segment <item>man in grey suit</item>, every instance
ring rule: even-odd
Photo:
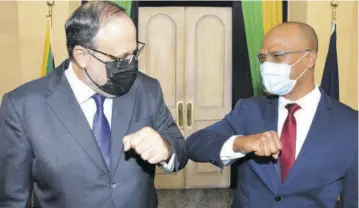
[[[155,169],[156,165],[168,172],[178,171],[186,165],[187,161],[185,142],[169,111],[164,102],[161,88],[158,81],[139,72],[137,68],[137,60],[140,49],[144,46],[137,47],[135,26],[122,7],[110,2],[90,2],[79,7],[68,20],[65,26],[69,59],[63,62],[54,72],[43,78],[25,84],[3,96],[0,112],[0,208],[28,208],[32,189],[41,208],[152,208],[157,207],[157,196],[154,184]]]

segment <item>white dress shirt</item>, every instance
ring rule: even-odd
[[[285,107],[287,104],[294,103],[298,104],[301,107],[294,115],[297,124],[296,141],[296,150],[295,159],[299,154],[306,138],[314,117],[317,108],[320,100],[321,94],[318,86],[314,86],[316,87],[309,93],[303,97],[294,102],[286,99],[282,96],[279,97],[278,104],[278,116],[277,133],[280,138],[282,130],[285,121],[288,115],[288,111]],[[245,154],[238,152],[233,152],[233,146],[235,139],[238,135],[231,136],[223,146],[220,153],[220,157],[225,165],[229,164],[234,160],[245,156]]]
[[[82,110],[91,129],[93,125],[93,121],[96,111],[96,104],[92,97],[96,92],[80,80],[75,73],[72,67],[71,61],[67,70],[65,70],[65,75],[76,98]],[[112,98],[106,98],[104,102],[104,114],[108,121],[111,129],[112,110],[113,100]],[[170,160],[168,164],[163,162],[161,163],[160,167],[165,169],[163,171],[173,171],[175,154],[173,153]]]

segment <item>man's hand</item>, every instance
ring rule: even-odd
[[[276,132],[272,131],[268,131],[268,132],[261,133],[247,136],[238,136],[235,140],[233,146],[233,150],[236,152],[248,153],[253,152],[257,155],[260,156],[273,156],[273,158],[278,159],[282,146],[281,142]]]
[[[149,127],[145,127],[140,130],[132,134],[128,135],[123,138],[124,151],[128,151],[132,148],[141,156],[143,160],[147,161],[152,164],[156,164],[163,161],[167,160],[171,155],[171,149],[170,144],[159,135],[156,131]]]

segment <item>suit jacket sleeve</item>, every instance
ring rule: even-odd
[[[175,155],[174,168],[175,173],[186,166],[188,159],[186,149],[185,141],[174,120],[169,110],[165,104],[161,87],[157,80],[157,94],[158,102],[155,121],[155,128],[159,133],[166,141],[170,143],[172,151]]]
[[[30,202],[31,176],[31,171],[33,156],[29,142],[25,134],[24,129],[18,114],[15,110],[10,98],[8,95],[4,95],[0,111],[0,208],[6,208],[15,207],[22,208],[29,207]]]
[[[224,119],[197,132],[196,132],[189,137],[186,142],[188,155],[189,159],[190,159],[196,162],[209,162],[217,166],[222,168],[224,166],[223,162],[220,157],[220,153],[223,146],[226,141],[232,136],[237,134],[241,134],[241,127],[243,124],[240,114],[242,104],[242,100],[239,100],[236,105],[233,111],[226,115]]]

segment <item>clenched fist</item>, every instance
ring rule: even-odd
[[[123,140],[124,147],[124,151],[130,150],[131,148],[135,150],[137,154],[141,156],[143,160],[147,161],[152,164],[156,164],[163,161],[167,160],[171,155],[171,149],[170,144],[159,135],[156,131],[149,127],[145,127],[140,130],[124,137]]]
[[[238,151],[243,153],[247,153],[254,152],[256,155],[261,156],[273,156],[273,158],[278,159],[279,154],[282,148],[282,145],[280,140],[276,132],[272,131],[268,131],[268,132],[261,133],[247,136],[240,136],[236,138],[234,143],[233,145],[233,149],[234,151]]]

